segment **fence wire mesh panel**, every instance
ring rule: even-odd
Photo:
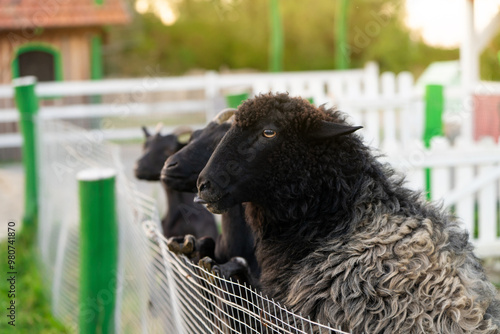
[[[293,313],[278,303],[263,296],[253,288],[221,277],[193,263],[184,256],[180,257],[169,251],[159,226],[159,216],[153,200],[137,191],[133,183],[126,178],[120,161],[118,147],[105,141],[100,131],[89,131],[58,121],[38,119],[39,185],[40,198],[39,207],[38,243],[44,279],[51,296],[53,314],[74,332],[78,332],[79,312],[87,312],[89,317],[96,316],[98,305],[87,310],[79,310],[79,246],[80,240],[77,172],[90,168],[113,168],[116,172],[116,196],[119,236],[119,260],[116,281],[109,282],[109,292],[116,292],[115,328],[117,333],[338,333],[344,332]]]
[[[147,278],[147,263],[151,262],[147,241],[140,224],[144,220],[159,221],[158,215],[150,198],[144,198],[126,178],[119,157],[118,147],[104,141],[101,133],[97,131],[87,131],[63,122],[38,119],[39,181],[39,207],[38,244],[44,278],[51,295],[53,314],[70,328],[73,332],[78,332],[80,266],[79,247],[80,237],[77,172],[90,168],[113,168],[116,172],[116,183],[117,211],[119,231],[119,249],[118,270],[116,282],[109,282],[109,291],[103,291],[103,295],[116,291],[116,324],[117,332],[126,333],[147,333],[147,312],[148,294],[145,282]],[[98,305],[86,311],[89,317],[96,316]]]
[[[193,263],[186,256],[178,256],[168,250],[166,240],[153,223],[145,222],[144,228],[150,240],[150,248],[154,256],[150,281],[158,286],[151,286],[153,295],[149,303],[152,317],[164,317],[165,324],[164,331],[174,333],[346,333],[339,329],[335,329],[292,312],[273,300],[265,297],[250,286],[240,284],[224,278]]]

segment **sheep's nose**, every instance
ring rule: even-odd
[[[198,196],[200,195],[196,195],[194,199],[194,202],[200,204],[207,204],[209,203]]]
[[[207,181],[202,181],[198,186],[199,191],[202,192],[209,190],[210,186],[210,181],[206,180]]]
[[[198,193],[194,200],[197,203],[205,204],[207,203],[204,199],[211,188],[211,184],[209,180],[204,180],[200,174],[200,178],[198,180]]]
[[[166,183],[168,171],[169,168],[171,170],[178,165],[178,162],[174,160],[169,157],[165,162],[161,171],[161,173],[160,180],[164,183]]]
[[[178,162],[174,161],[168,162],[167,160],[166,168],[169,169],[169,168],[171,169],[178,165]]]

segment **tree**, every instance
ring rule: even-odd
[[[146,75],[146,66],[159,66],[166,74],[177,75],[194,69],[217,70],[223,68],[268,71],[269,37],[269,0],[180,0],[171,2],[179,16],[173,25],[165,26],[153,13],[135,14],[133,23],[128,27],[110,27],[109,43],[105,50],[107,75],[124,77]],[[404,22],[404,0],[350,0],[348,42],[351,61],[351,68],[361,68],[367,61],[374,60],[379,63],[382,71],[398,71],[408,70],[418,75],[434,60],[458,59],[458,49],[448,50],[427,46],[420,37],[409,31]],[[284,34],[284,71],[335,69],[336,44],[335,39],[335,15],[338,8],[332,0],[318,0],[311,2],[289,0],[280,2]]]

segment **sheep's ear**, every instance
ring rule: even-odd
[[[145,126],[142,126],[142,130],[146,138],[150,137],[151,135],[148,130]]]
[[[331,138],[352,133],[362,128],[362,126],[351,126],[343,124],[335,123],[336,122],[321,121],[321,124],[319,128],[310,132],[309,135],[312,139],[324,139]]]

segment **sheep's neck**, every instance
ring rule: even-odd
[[[194,194],[182,192],[177,191],[169,187],[164,186],[166,196],[167,208],[167,213],[165,217],[166,223],[164,228],[170,228],[174,227],[177,223],[182,214],[181,210],[179,209],[181,205],[188,205],[192,202],[194,198]]]
[[[302,242],[309,246],[313,241],[321,240],[326,237],[332,237],[332,233],[340,237],[348,232],[349,228],[348,224],[338,224],[338,222],[345,222],[349,214],[349,209],[335,203],[330,203],[325,200],[319,199],[312,199],[308,202],[305,200],[299,200],[295,203],[289,202],[281,207],[277,204],[269,207],[264,207],[254,204],[250,204],[246,214],[251,218],[249,222],[256,234],[263,240],[270,239],[275,241],[284,240],[294,240],[294,246]],[[354,202],[351,207],[354,207]]]
[[[249,229],[244,218],[244,213],[243,206],[240,204],[232,207],[222,215],[222,232],[217,243],[216,256],[219,257],[228,262],[229,258],[224,258],[227,256],[241,256],[243,248],[245,248],[246,234]],[[238,255],[232,255],[238,253]]]
[[[306,189],[310,191],[294,192],[294,181],[282,182],[287,187],[267,192],[270,196],[260,203],[252,203],[247,206],[247,214],[250,219],[249,223],[262,240],[270,239],[278,241],[283,239],[301,243],[305,246],[320,242],[326,238],[342,237],[354,231],[360,220],[358,216],[360,212],[366,213],[372,210],[374,206],[381,205],[380,210],[399,211],[400,202],[405,197],[398,194],[396,184],[388,177],[392,174],[381,165],[373,159],[357,171],[338,169],[336,177],[344,181],[332,185],[333,175],[324,174],[315,179],[307,179],[308,185],[295,184],[295,189]],[[287,194],[284,200],[281,194]]]
[[[231,258],[237,256],[244,257],[248,262],[251,269],[254,274],[258,271],[258,266],[254,254],[254,241],[253,234],[245,219],[245,215],[243,205],[239,204],[234,206],[227,212],[222,215],[222,229],[223,233],[218,237],[215,253],[217,261],[222,262],[226,262]]]

